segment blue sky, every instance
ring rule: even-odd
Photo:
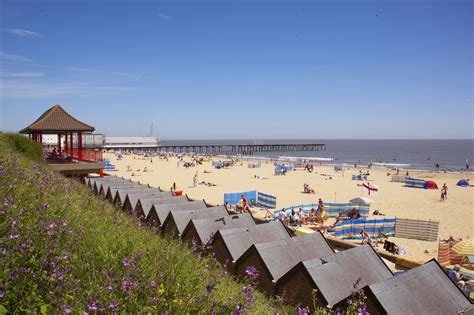
[[[2,0],[1,5],[0,33],[1,89],[0,129],[16,132],[57,102],[78,118],[95,126],[98,132],[114,135],[145,135],[154,122],[154,136],[163,139],[179,139],[346,138],[474,138],[473,57],[474,1],[130,1],[40,1]]]

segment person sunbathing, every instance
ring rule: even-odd
[[[309,187],[309,185],[305,183],[304,186],[304,193],[311,194],[315,194],[315,190]]]

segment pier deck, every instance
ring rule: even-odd
[[[229,144],[201,145],[163,145],[158,148],[158,151],[163,152],[169,152],[180,153],[189,152],[209,154],[218,154],[241,155],[251,155],[255,152],[267,152],[290,151],[317,151],[326,150],[325,144],[321,143],[310,143],[308,144],[236,144],[231,145]]]

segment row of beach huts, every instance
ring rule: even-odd
[[[398,275],[394,275],[374,249],[368,245],[360,246],[342,251],[335,251],[320,232],[299,236],[292,236],[287,228],[279,221],[262,224],[257,224],[250,214],[239,214],[231,213],[223,206],[210,206],[203,200],[191,200],[186,196],[175,196],[173,193],[114,176],[86,177],[84,182],[96,194],[106,199],[119,208],[137,217],[146,224],[163,234],[173,235],[190,244],[206,245],[207,250],[232,273],[238,278],[245,278],[247,266],[252,266],[259,271],[257,287],[270,296],[279,295],[289,304],[298,305],[312,309],[314,305],[336,309],[343,309],[347,304],[346,300],[351,296],[356,282],[366,295],[368,311],[373,314],[474,314],[473,304],[448,276],[441,266],[434,260]]]

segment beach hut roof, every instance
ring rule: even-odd
[[[220,229],[216,232],[216,238],[218,234],[222,239],[231,257],[234,262],[253,244],[279,240],[289,239],[291,237],[289,233],[282,223],[278,221],[244,228]]]
[[[186,196],[172,196],[174,197],[166,198],[140,198],[141,205],[145,216],[146,218],[150,212],[153,205],[168,204],[179,204],[188,203],[189,201],[188,197]]]
[[[159,190],[155,188],[151,188],[146,186],[141,186],[143,187],[120,187],[117,191],[121,201],[124,202],[128,194],[139,193],[147,193],[151,191],[152,192],[159,192]]]
[[[193,210],[204,209],[208,208],[205,202],[201,200],[197,201],[191,201],[187,203],[177,204],[171,203],[173,204],[154,204],[153,206],[157,215],[158,219],[161,224],[163,224],[166,219],[171,211],[180,211]]]
[[[236,265],[239,265],[248,255],[256,254],[260,257],[272,279],[276,281],[285,274],[299,262],[301,261],[315,259],[330,255],[334,252],[328,242],[320,232],[316,232],[309,234],[295,237],[288,239],[264,243],[254,244],[237,260]]]
[[[220,229],[241,228],[241,227],[256,226],[255,222],[250,214],[246,213],[245,214],[229,215],[225,216],[221,218],[192,219],[188,224],[184,230],[182,234],[184,235],[193,227],[194,227],[201,243],[207,243],[216,232]]]
[[[109,188],[120,187],[133,187],[138,186],[139,188],[140,184],[139,183],[133,182],[129,180],[122,180],[124,179],[117,181],[112,181],[102,182],[101,185],[103,191],[105,195]]]
[[[111,183],[122,183],[126,181],[122,178],[112,177],[114,178],[108,178],[104,180],[97,180],[92,183],[95,183],[96,190],[99,192],[101,188],[102,188],[104,184]]]
[[[299,264],[278,281],[282,281],[295,270],[302,268],[306,269],[315,286],[322,295],[330,308],[342,301],[351,295],[354,289],[354,284],[358,282],[357,290],[391,277],[394,275],[371,246],[365,245],[346,250],[314,260],[304,261]]]
[[[172,198],[175,196],[170,192],[162,192],[158,189],[154,188],[146,188],[145,187],[146,191],[140,192],[132,192],[128,193],[127,197],[134,210],[137,205],[138,201],[143,198],[144,199],[167,199]]]
[[[174,221],[179,234],[181,235],[185,228],[192,219],[213,218],[220,218],[228,215],[227,209],[223,206],[219,206],[217,207],[212,207],[203,209],[178,211],[172,210],[166,219],[164,225],[169,219],[173,218]]]
[[[110,191],[113,197],[115,197],[115,193],[116,195],[118,189],[125,188],[141,188],[139,187],[145,188],[149,188],[149,186],[147,185],[142,185],[138,182],[133,182],[125,181],[127,182],[119,183],[115,184],[115,183],[108,185],[107,189],[104,188],[104,191]]]
[[[439,264],[434,259],[426,264],[407,271],[399,276],[390,278],[369,286],[371,292],[375,297],[377,301],[385,311],[390,314],[455,314],[464,309],[472,308],[472,304],[459,288],[453,282]]]

